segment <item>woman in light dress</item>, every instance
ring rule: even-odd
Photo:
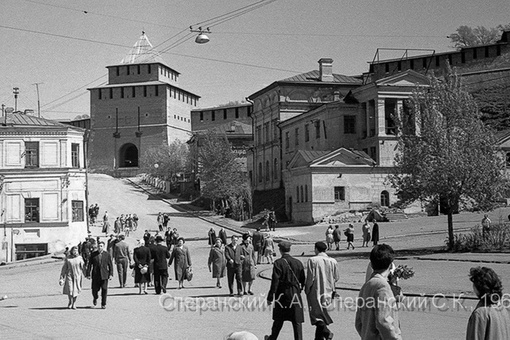
[[[78,248],[75,246],[71,248],[69,255],[65,260],[64,264],[62,268],[59,282],[62,287],[63,285],[63,294],[67,295],[69,300],[68,307],[70,309],[76,309],[76,300],[82,289],[83,273],[85,269],[84,266],[84,262],[81,256],[78,255]]]

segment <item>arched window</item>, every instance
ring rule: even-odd
[[[296,187],[296,203],[297,203],[301,202],[299,200],[300,195],[299,197],[299,187],[300,186]]]
[[[385,191],[382,191],[380,196],[381,200],[381,206],[389,207],[390,203],[389,199],[389,195],[388,191],[384,190]]]
[[[305,202],[308,202],[308,188],[306,184],[305,186],[305,190],[304,188],[305,192]]]
[[[266,169],[265,180],[268,181],[269,181],[270,177],[270,166],[269,161],[266,161]]]
[[[274,158],[273,171],[274,178],[275,180],[278,179],[278,162],[277,158]]]
[[[262,182],[262,163],[259,162],[258,169],[258,182]]]
[[[304,202],[304,193],[303,186],[301,186],[301,202]]]
[[[119,153],[119,167],[138,167],[138,149],[134,144],[130,143],[126,143],[120,148]]]

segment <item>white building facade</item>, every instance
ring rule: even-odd
[[[84,130],[52,121],[23,114],[13,113],[3,117],[0,126],[0,207],[1,213],[0,222],[3,229],[0,262],[9,262],[61,251],[68,247],[76,245],[87,236],[87,227],[86,176],[84,151]]]

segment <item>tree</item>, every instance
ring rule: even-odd
[[[217,200],[230,207],[235,218],[241,219],[243,214],[246,210],[251,211],[251,193],[246,174],[241,168],[237,155],[232,151],[232,146],[225,135],[210,132],[199,137],[200,146],[197,157],[202,196],[212,200],[214,204]]]
[[[152,147],[146,150],[143,154],[140,161],[140,167],[144,172],[165,180],[170,180],[171,178],[179,173],[187,172],[190,168],[189,149],[187,144],[179,140],[175,140],[169,145],[162,145],[158,147]]]
[[[458,48],[482,45],[495,43],[499,40],[501,35],[501,31],[510,29],[510,24],[505,25],[498,25],[497,27],[487,28],[483,26],[472,27],[464,25],[457,28],[455,33],[450,34],[449,37],[454,47]]]
[[[410,98],[411,111],[409,116],[396,117],[398,132],[398,146],[395,160],[396,172],[389,177],[403,203],[409,203],[416,200],[441,202],[442,208],[448,217],[448,244],[450,248],[453,244],[453,214],[460,203],[469,203],[473,209],[491,210],[506,184],[503,175],[503,162],[498,156],[492,131],[481,122],[479,111],[473,98],[463,88],[459,76],[449,69],[444,79],[432,78],[430,87],[425,89],[417,89]],[[414,128],[409,128],[409,122],[415,123]]]

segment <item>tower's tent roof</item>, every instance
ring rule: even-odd
[[[159,53],[155,50],[143,31],[142,34],[138,40],[131,49],[129,53],[122,59],[121,64],[130,64],[151,63],[155,62],[167,65],[166,64],[161,57]]]

